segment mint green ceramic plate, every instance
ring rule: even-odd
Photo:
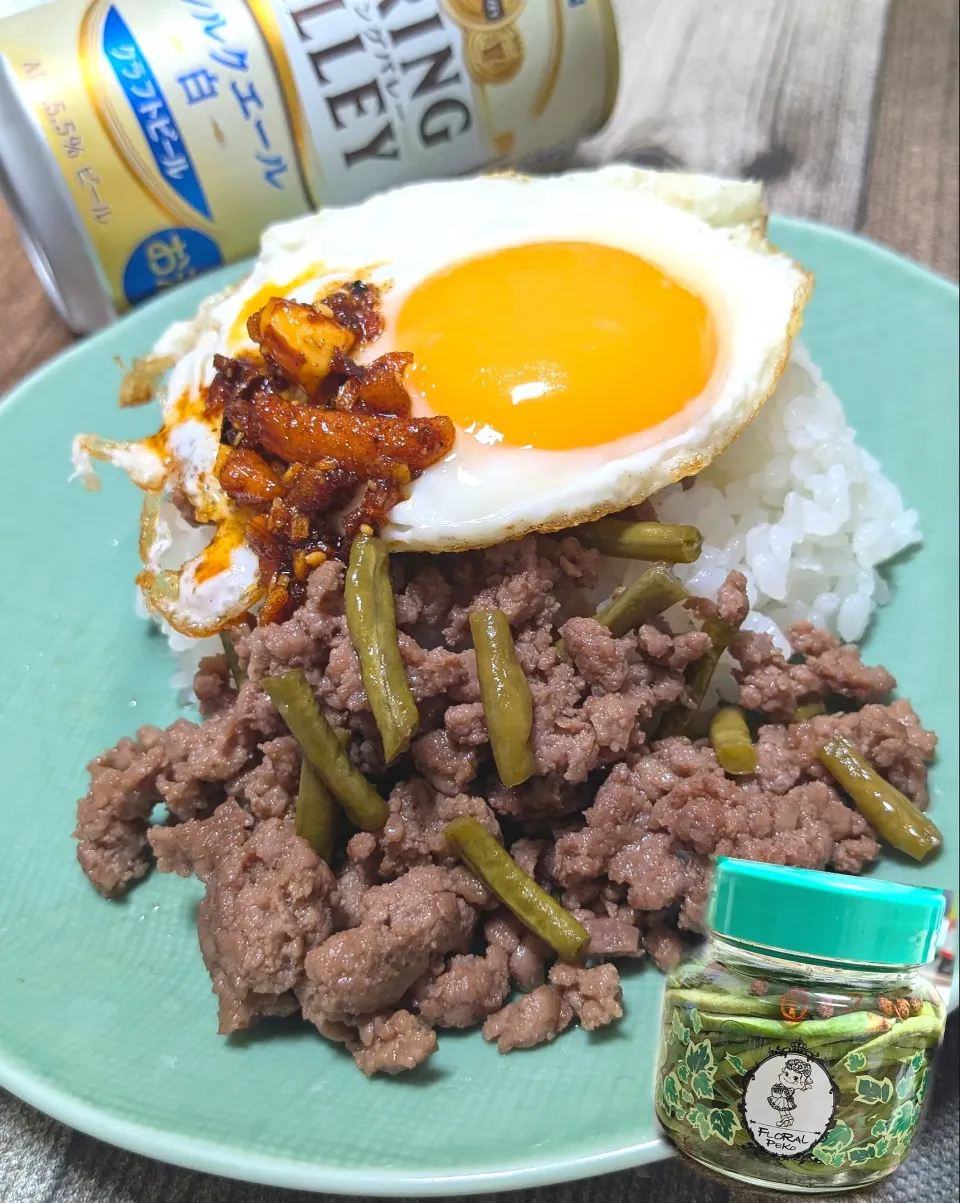
[[[368,1194],[445,1194],[540,1184],[638,1165],[667,1155],[654,1123],[651,1088],[661,983],[654,968],[625,969],[627,1016],[621,1024],[592,1037],[578,1029],[538,1052],[500,1057],[476,1034],[446,1034],[426,1070],[405,1079],[366,1081],[345,1056],[303,1024],[266,1024],[242,1039],[219,1039],[211,989],[199,955],[193,919],[197,883],[153,875],[122,904],[102,901],[81,877],[70,836],[75,798],[85,790],[84,764],[92,754],[145,721],[165,723],[174,717],[165,644],[133,615],[138,497],[119,473],[106,472],[99,497],[68,483],[70,438],[81,428],[123,437],[146,432],[152,415],[115,408],[120,373],[113,357],[143,354],[168,322],[192,313],[201,296],[240,273],[236,267],[169,294],[64,355],[27,381],[0,405],[0,554],[4,568],[7,634],[0,645],[4,716],[0,732],[0,1083],[58,1119],[120,1146],[198,1169],[284,1186]],[[934,778],[934,813],[945,834],[945,854],[926,867],[886,858],[877,871],[904,881],[957,889],[957,291],[953,286],[867,243],[802,223],[778,221],[773,237],[820,277],[804,331],[811,350],[840,395],[862,440],[919,511],[927,543],[892,571],[894,598],[869,638],[869,656],[889,665],[943,743]]]

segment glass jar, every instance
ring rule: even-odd
[[[713,1170],[750,1184],[804,1192],[855,1189],[893,1172],[907,1156],[932,1082],[932,1063],[943,1032],[946,1011],[934,986],[918,972],[933,952],[944,909],[943,893],[878,881],[722,858],[717,864],[707,912],[708,938],[697,956],[679,965],[667,978],[656,1089],[656,1111],[666,1133],[680,1151]]]

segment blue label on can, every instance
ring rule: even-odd
[[[191,278],[198,273],[222,265],[223,259],[220,248],[212,238],[197,230],[184,227],[174,227],[156,231],[141,242],[128,259],[123,276],[123,288],[127,301],[132,305],[148,298],[165,288]]]
[[[156,77],[131,31],[115,7],[111,6],[106,15],[103,27],[103,50],[130,105],[162,178],[184,201],[205,218],[212,219],[211,211],[182,134]]]

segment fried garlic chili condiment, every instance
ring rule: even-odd
[[[717,863],[707,914],[708,939],[697,957],[675,968],[667,980],[656,1091],[656,1112],[670,1139],[684,1153],[712,1169],[744,1182],[810,1192],[860,1187],[895,1171],[908,1154],[932,1079],[932,1062],[943,1031],[945,1011],[935,987],[918,971],[932,954],[945,909],[941,892],[833,874],[722,858]]]

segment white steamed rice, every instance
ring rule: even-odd
[[[745,573],[752,610],[744,625],[749,630],[767,632],[783,650],[790,651],[783,632],[792,622],[806,618],[837,633],[844,641],[856,641],[864,634],[875,608],[889,600],[889,590],[877,567],[920,539],[916,511],[905,509],[898,488],[884,476],[877,462],[858,445],[837,398],[801,344],[795,343],[791,358],[773,394],[749,428],[686,488],[674,484],[652,499],[663,521],[694,524],[704,535],[703,553],[695,564],[676,568],[691,593],[712,598],[730,569]],[[218,639],[193,640],[162,625],[179,668],[171,684],[188,694],[199,659],[220,649]],[[190,527],[169,507],[172,542],[168,554],[171,565],[198,553],[207,542],[208,533]],[[602,584],[607,592],[639,571],[636,565],[613,560]],[[138,610],[147,616],[138,592]]]
[[[801,345],[795,344],[791,359],[768,403],[741,436],[685,489],[673,485],[654,500],[661,520],[695,524],[704,535],[704,550],[696,563],[676,570],[692,594],[713,597],[729,570],[738,569],[746,575],[752,610],[745,627],[769,633],[784,650],[789,650],[782,633],[794,621],[806,619],[831,630],[848,643],[863,637],[875,607],[889,601],[889,590],[877,567],[920,539],[916,511],[905,509],[898,488],[884,476],[878,463],[857,444],[854,432],[847,426],[841,403]]]

